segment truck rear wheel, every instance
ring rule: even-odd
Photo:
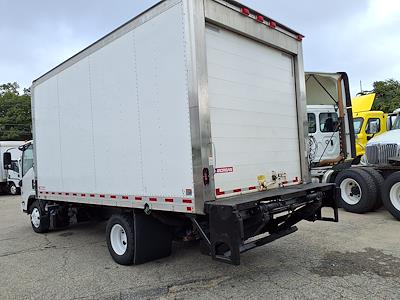
[[[35,200],[31,206],[30,209],[30,216],[32,228],[36,233],[45,233],[49,231],[50,225],[50,219],[44,208],[43,203],[38,200]]]
[[[373,177],[377,191],[378,195],[376,199],[376,203],[374,207],[374,210],[376,210],[382,207],[383,204],[381,194],[381,190],[384,184],[384,178],[382,174],[373,168],[369,167],[365,167],[361,169],[367,172]]]
[[[384,183],[382,190],[382,197],[383,203],[386,209],[398,220],[400,220],[400,172],[396,172],[389,176]]]
[[[133,211],[132,213],[113,215],[109,220],[106,228],[107,244],[111,255],[116,262],[122,265],[140,264],[157,259],[166,257],[171,254],[172,240],[172,232],[170,227],[150,215],[147,215],[140,211]]]
[[[367,172],[361,169],[353,168],[351,169],[345,170],[339,173],[335,181],[337,187],[340,187],[341,191],[340,203],[341,207],[350,212],[357,213],[363,213],[368,212],[374,209],[378,195],[377,188],[373,177]]]
[[[122,265],[132,265],[134,261],[134,230],[133,215],[122,215],[113,215],[108,221],[106,229],[107,245],[110,253],[115,262]]]

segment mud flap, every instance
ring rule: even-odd
[[[140,264],[154,260],[166,257],[171,255],[172,241],[172,233],[170,227],[167,226],[151,216],[147,215],[142,212],[136,211],[134,214],[134,234],[135,238],[134,257],[134,264]]]
[[[336,187],[331,189],[331,191],[326,191],[325,193],[325,197],[323,197],[322,201],[322,205],[320,209],[318,211],[316,215],[317,216],[317,220],[322,221],[335,222],[339,222],[339,218],[338,207],[339,207],[338,200],[340,196],[341,191],[340,188]],[[323,207],[324,208],[331,208],[333,211],[333,218],[331,218],[323,217],[322,212]]]

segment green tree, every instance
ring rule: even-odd
[[[15,82],[13,83],[0,84],[0,140],[4,141],[7,140],[27,140],[32,139],[31,128],[31,98],[29,89],[24,89],[24,91],[21,95],[18,90],[20,86]]]
[[[392,112],[400,107],[400,82],[393,79],[382,81],[378,81],[374,82],[373,87],[374,87],[374,91],[377,95],[376,99],[374,103],[373,110],[377,110],[382,111],[388,113]]]

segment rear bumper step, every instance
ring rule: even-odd
[[[337,190],[333,184],[305,184],[245,195],[205,203],[205,209],[209,217],[209,234],[205,234],[194,218],[192,220],[196,228],[200,231],[204,241],[207,245],[213,259],[236,265],[240,265],[240,254],[288,235],[298,230],[295,224],[303,220],[314,221],[327,221],[338,222]],[[333,209],[333,218],[322,217],[322,207],[328,207]]]

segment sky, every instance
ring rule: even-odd
[[[290,0],[271,1],[265,0],[241,0],[244,4],[304,34],[304,58],[306,71],[334,72],[343,71],[349,74],[351,85],[351,93],[354,95],[360,91],[360,80],[364,90],[371,90],[373,81],[393,78],[400,81],[400,0],[343,0],[331,1],[309,0],[296,1]],[[44,0],[0,0],[0,83],[18,82],[22,88],[30,86],[32,81],[146,9],[158,2],[157,0],[124,0],[108,1],[104,0],[66,1]]]

